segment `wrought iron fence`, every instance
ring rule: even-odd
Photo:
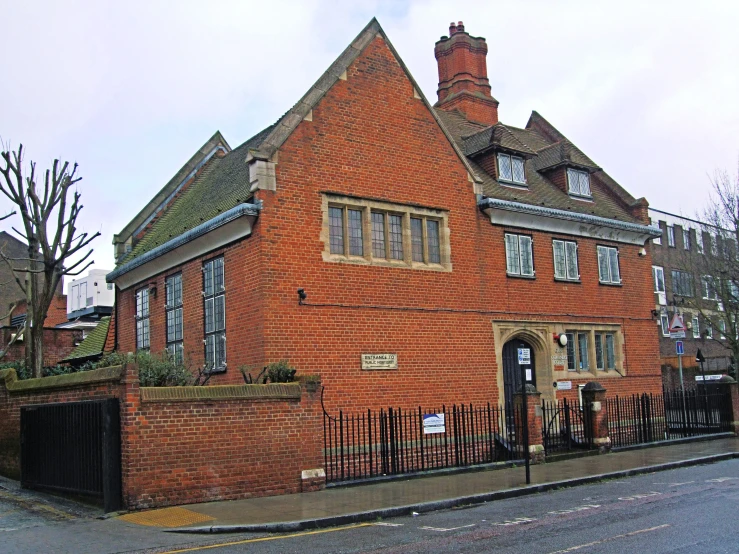
[[[647,394],[610,398],[606,400],[606,405],[611,443],[615,447],[719,433],[730,430],[732,418],[730,395],[722,391],[708,391],[698,390],[686,390],[684,394],[678,390],[664,391],[662,395]]]
[[[506,416],[506,409],[488,404],[484,406],[456,405],[439,409],[409,409],[391,408],[350,415],[339,411],[337,416],[330,415],[324,410],[324,449],[326,477],[328,482],[351,481],[381,476],[405,474],[444,468],[469,466],[519,458],[523,455],[518,446],[516,436],[520,436],[520,418],[516,417],[512,426]]]
[[[592,427],[590,422],[591,410],[578,403],[569,402],[566,398],[556,402],[543,401],[542,405],[543,427],[543,438],[545,451],[547,455],[557,452],[568,451],[579,449],[588,449],[592,447]]]

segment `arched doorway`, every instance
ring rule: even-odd
[[[526,383],[536,386],[536,378],[534,354],[534,348],[527,342],[521,339],[513,339],[505,343],[502,351],[503,365],[503,374],[504,396],[506,408],[513,406],[513,396],[515,392],[521,389],[522,373],[522,368],[525,372],[526,376]]]

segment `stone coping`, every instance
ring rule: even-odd
[[[140,387],[140,397],[142,402],[180,402],[203,401],[254,400],[301,400],[301,388],[300,383],[284,383],[282,384],[270,384],[195,386],[159,387]]]
[[[41,392],[52,389],[69,388],[105,382],[120,382],[124,366],[113,366],[94,370],[77,372],[70,374],[19,380],[15,368],[0,370],[0,381],[3,381],[7,390],[12,393],[35,392]]]

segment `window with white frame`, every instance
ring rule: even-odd
[[[136,312],[135,316],[136,326],[136,346],[137,350],[148,350],[150,346],[149,303],[149,292],[148,288],[143,288],[136,291]]]
[[[659,225],[659,221],[657,221],[650,219],[650,226],[652,227],[661,233],[661,229]],[[661,235],[653,238],[652,239],[653,244],[661,245]]]
[[[324,252],[324,261],[344,261],[384,265],[405,265],[415,268],[427,266],[431,269],[449,269],[447,215],[440,211],[344,197],[325,198],[324,211],[324,224],[328,229],[328,248]]]
[[[652,266],[654,283],[655,286],[654,291],[656,293],[665,293],[664,271],[663,267],[657,266]]]
[[[718,298],[715,279],[711,276],[701,276],[702,294],[703,299],[716,301]]]
[[[226,369],[225,300],[225,290],[224,257],[219,257],[204,263],[203,268],[203,281],[204,285],[203,294],[204,298],[205,362],[206,368],[210,371],[220,371]]]
[[[520,157],[511,155],[504,153],[498,153],[498,158],[499,180],[505,181],[518,184],[526,184],[524,168],[524,159]]]
[[[705,334],[706,338],[712,339],[713,337],[713,326],[711,321],[710,320],[706,320],[705,325]]]
[[[698,315],[693,315],[692,318],[692,334],[694,339],[699,339],[700,337],[700,326],[699,319]]]
[[[568,187],[569,193],[573,195],[590,197],[591,195],[589,176],[588,172],[576,169],[568,168],[567,171]]]
[[[589,340],[590,332],[586,331],[570,331],[565,333],[568,340],[566,348],[567,352],[567,371],[588,371],[590,367],[589,358]]]
[[[507,275],[533,277],[535,273],[533,266],[533,261],[532,238],[527,235],[520,235],[505,233],[506,262]]]
[[[671,247],[675,247],[675,237],[674,226],[670,225],[669,224],[666,228],[667,232],[668,246]]]
[[[601,246],[597,246],[597,250],[599,274],[599,279],[601,283],[610,284],[621,284],[618,254],[618,249],[614,247]]]
[[[682,233],[683,235],[683,245],[685,250],[691,250],[691,229],[688,227],[683,227]]]
[[[554,273],[555,279],[570,280],[579,280],[580,278],[578,267],[577,250],[577,243],[573,241],[553,240],[553,249]]]
[[[616,366],[615,357],[615,339],[613,333],[595,333],[596,369],[602,371],[614,370]]]
[[[667,313],[663,311],[660,315],[660,320],[662,332],[663,336],[668,336],[670,335],[669,328],[669,317]]]
[[[166,278],[165,284],[166,292],[166,303],[165,307],[167,332],[167,350],[173,361],[178,364],[183,364],[183,327],[182,274],[176,274]]]

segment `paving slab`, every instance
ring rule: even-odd
[[[739,438],[727,437],[718,439],[626,450],[597,456],[589,456],[531,466],[531,484],[526,485],[524,466],[500,469],[403,479],[353,486],[331,488],[321,491],[280,496],[194,504],[180,507],[179,519],[170,519],[169,522],[181,522],[178,527],[167,526],[169,531],[197,533],[236,532],[274,532],[316,528],[400,516],[530,494],[607,479],[676,468],[739,457]],[[165,508],[123,516],[124,521],[154,525],[167,520]]]

